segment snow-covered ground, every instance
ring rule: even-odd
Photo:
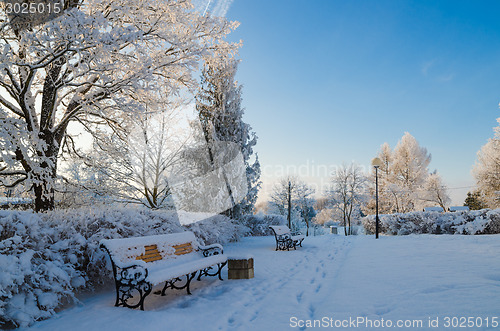
[[[385,329],[391,322],[394,330],[398,323],[416,324],[414,329],[444,329],[447,323],[461,323],[460,318],[474,317],[474,329],[500,330],[500,235],[469,236],[433,235],[420,235],[385,237],[376,240],[371,236],[354,236],[327,235],[305,238],[304,247],[294,251],[275,252],[274,237],[246,238],[237,243],[226,245],[225,252],[233,256],[253,255],[255,262],[255,278],[248,280],[227,280],[227,271],[224,272],[224,282],[212,277],[193,284],[191,297],[183,291],[171,291],[164,297],[152,295],[146,299],[144,311],[113,307],[115,293],[111,290],[82,299],[82,305],[62,311],[49,320],[37,323],[30,329],[41,330],[270,330],[305,329],[308,323],[325,326],[358,327],[362,329]],[[440,328],[429,328],[429,319],[434,323]]]

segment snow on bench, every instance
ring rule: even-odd
[[[107,251],[111,260],[116,289],[116,299],[115,306],[144,309],[144,299],[151,293],[153,286],[165,282],[161,295],[165,295],[166,288],[179,289],[187,288],[187,293],[190,294],[190,282],[198,274],[197,281],[203,276],[218,276],[221,281],[221,271],[227,262],[227,258],[223,253],[222,245],[216,244],[205,246],[200,246],[192,232],[169,234],[130,238],[100,240],[101,248]],[[182,286],[176,285],[183,280],[180,279],[185,276],[185,282]]]
[[[293,247],[295,250],[297,245],[302,247],[301,243],[304,239],[304,235],[293,235],[288,227],[289,226],[268,226],[273,232],[275,236],[276,242],[276,250],[288,250]]]

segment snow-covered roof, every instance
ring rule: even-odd
[[[27,204],[32,203],[32,200],[28,198],[10,197],[0,197],[0,205],[4,205],[11,204],[11,205],[18,204]]]
[[[451,206],[453,207],[449,207],[449,211],[451,212],[458,211],[469,211],[469,207],[467,206]]]
[[[437,207],[425,207],[424,210],[426,212],[442,212],[444,211],[442,207],[441,207],[435,206]]]

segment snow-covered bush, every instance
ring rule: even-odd
[[[269,226],[274,225],[283,225],[287,222],[285,217],[281,215],[272,214],[266,215],[260,213],[255,215],[245,215],[242,220],[243,224],[250,229],[250,235],[255,236],[263,236],[272,235],[272,231],[269,228]]]
[[[430,212],[415,212],[383,215],[379,215],[379,232],[391,235],[397,235],[420,234],[426,233],[435,234],[462,234],[467,235],[500,233],[500,209],[492,210],[488,209],[448,213]],[[367,233],[375,233],[375,215],[370,215],[362,218],[362,223]]]
[[[181,232],[186,230],[193,231],[203,245],[215,242],[224,243],[234,240],[248,232],[248,228],[224,216],[218,215],[203,221],[184,227],[180,225],[175,212],[153,211],[147,209],[101,208],[83,208],[74,210],[63,210],[37,214],[26,211],[0,211],[0,328],[11,326],[27,326],[38,320],[50,317],[61,304],[76,302],[74,294],[78,291],[91,291],[97,286],[111,282],[112,275],[106,254],[100,249],[98,244],[101,239],[129,237]]]
[[[249,234],[250,230],[242,224],[223,215],[217,215],[195,223],[190,224],[186,226],[187,230],[192,231],[201,243],[207,244],[218,243],[224,244],[225,243],[238,240],[242,236]]]
[[[18,212],[0,211],[0,328],[7,322],[11,322],[15,325],[27,326],[36,319],[46,318],[54,313],[54,309],[66,298],[73,299],[71,281],[81,276],[74,266],[68,261],[72,256],[64,256],[52,248],[55,243],[50,228],[42,226],[40,217],[26,212]]]

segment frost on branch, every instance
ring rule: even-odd
[[[0,179],[3,186],[12,187],[22,184],[26,190],[32,190],[35,196],[35,206],[37,210],[53,209],[54,203],[54,189],[59,157],[70,152],[77,152],[75,142],[76,134],[68,129],[69,123],[75,123],[93,135],[115,132],[123,129],[125,115],[141,112],[142,108],[137,103],[137,96],[146,93],[153,94],[157,91],[174,95],[184,88],[192,89],[196,85],[191,74],[197,67],[197,63],[215,49],[222,49],[230,53],[238,46],[221,40],[238,24],[228,22],[222,18],[203,16],[194,11],[189,1],[118,0],[114,1],[88,0],[80,3],[72,2],[64,14],[49,22],[24,30],[17,30],[7,23],[7,17],[0,12],[0,119],[2,126],[0,137],[2,148],[0,156]]]

